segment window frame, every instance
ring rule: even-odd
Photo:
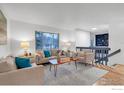
[[[49,48],[52,49],[59,49],[60,45],[60,34],[59,33],[47,32],[39,31],[35,31],[34,35],[35,37],[35,50],[45,50],[47,49],[43,49],[43,45],[42,46],[42,49],[37,49],[37,45],[36,41],[37,43],[36,38],[36,32],[43,33],[56,34],[58,35],[58,48]],[[41,38],[42,42],[42,45],[43,43],[43,41]],[[53,42],[53,44],[54,44],[54,43]]]

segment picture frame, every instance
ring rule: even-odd
[[[0,45],[6,45],[7,43],[7,20],[2,11],[0,9]]]

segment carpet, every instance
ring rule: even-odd
[[[96,81],[97,80],[101,77],[106,73],[108,72],[94,67],[93,67],[90,65],[85,66],[84,64],[80,63],[77,64],[77,70],[74,63],[69,64],[67,63],[64,64],[58,65],[57,71],[57,75],[55,78],[54,74],[54,70],[52,66],[52,71],[49,71],[49,69],[50,65],[48,64],[44,66],[45,71],[44,84],[45,85],[93,85]]]

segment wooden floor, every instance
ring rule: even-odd
[[[114,72],[109,71],[108,73],[103,76],[97,81],[96,82],[94,85],[124,85],[124,65],[118,64],[114,67]],[[115,74],[115,72],[116,72],[116,73]]]

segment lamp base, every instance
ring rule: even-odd
[[[28,52],[26,51],[24,51],[24,56],[28,56]]]

